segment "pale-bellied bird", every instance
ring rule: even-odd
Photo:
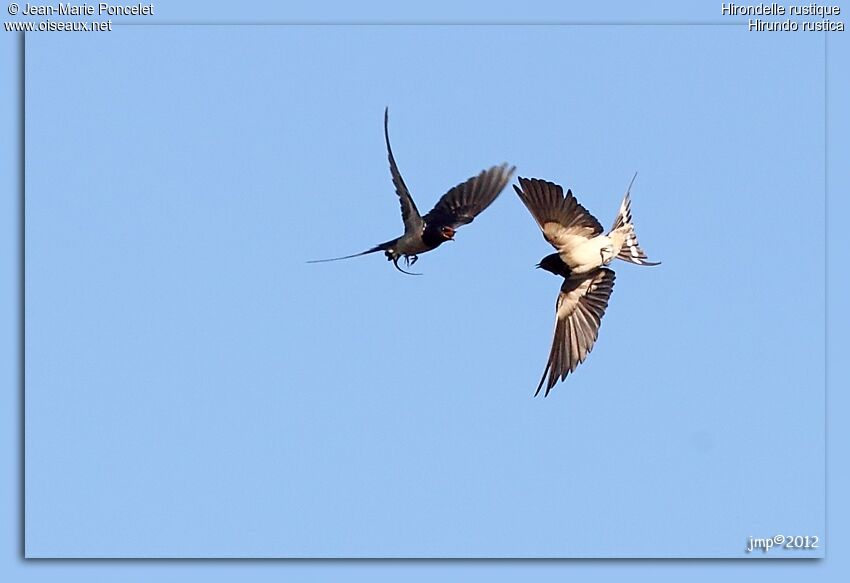
[[[634,177],[627,190],[612,228],[606,235],[601,225],[575,198],[570,190],[564,195],[562,187],[546,180],[519,178],[519,187],[514,185],[515,190],[541,229],[544,237],[558,251],[546,257],[536,266],[564,278],[556,304],[556,319],[554,336],[547,364],[535,394],[546,384],[545,397],[558,381],[562,380],[587,358],[595,343],[604,313],[614,286],[614,271],[606,267],[615,258],[639,265],[659,265],[648,261],[646,255],[639,245],[632,221],[630,209],[630,191]]]

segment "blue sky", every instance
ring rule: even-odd
[[[29,37],[27,156],[27,544],[31,555],[309,556],[740,556],[748,536],[823,531],[823,96],[822,37],[753,35],[722,27],[346,27],[155,29],[134,27],[103,38]],[[644,248],[665,264],[652,270],[617,264],[617,284],[596,349],[579,371],[545,400],[530,398],[548,352],[557,280],[532,268],[550,250],[512,191],[505,194],[452,244],[420,258],[421,279],[401,277],[380,256],[318,266],[304,260],[358,251],[397,234],[401,225],[386,166],[380,123],[387,104],[396,158],[421,210],[427,209],[448,187],[492,164],[509,160],[524,175],[560,181],[607,226],[634,170],[633,211]],[[808,492],[787,504],[787,491]]]

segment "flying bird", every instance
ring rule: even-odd
[[[432,210],[422,217],[398,169],[390,144],[388,132],[388,107],[384,116],[384,131],[391,177],[400,202],[404,231],[402,236],[380,244],[360,253],[337,258],[309,261],[313,263],[342,260],[382,251],[398,270],[410,275],[421,275],[405,271],[398,264],[399,259],[404,258],[406,266],[412,266],[418,259],[418,255],[433,250],[445,242],[453,239],[458,228],[471,222],[492,203],[508,183],[515,169],[504,164],[490,168],[452,188],[442,196]]]
[[[639,245],[632,220],[630,208],[630,192],[634,177],[628,187],[611,230],[604,235],[602,225],[575,198],[570,190],[564,195],[562,187],[546,180],[519,178],[519,187],[514,185],[515,190],[541,229],[544,237],[558,251],[543,258],[537,267],[564,278],[556,303],[556,318],[554,336],[547,364],[534,396],[546,385],[544,396],[547,396],[559,379],[563,381],[590,353],[597,338],[602,319],[614,286],[615,273],[606,266],[616,258],[639,265],[659,265],[648,261],[645,253]]]

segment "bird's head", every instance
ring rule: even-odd
[[[566,278],[570,276],[570,268],[565,264],[557,253],[554,253],[543,258],[539,264],[535,267],[543,269],[552,273]]]
[[[455,231],[452,227],[446,226],[440,227],[440,235],[446,240],[454,240]]]

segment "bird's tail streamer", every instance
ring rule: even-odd
[[[610,231],[609,236],[616,241],[622,241],[621,245],[617,258],[634,264],[650,266],[659,265],[661,262],[651,262],[647,260],[647,255],[640,246],[637,237],[631,215],[630,204],[630,189],[637,175],[636,172],[630,183],[620,207],[618,214]]]

